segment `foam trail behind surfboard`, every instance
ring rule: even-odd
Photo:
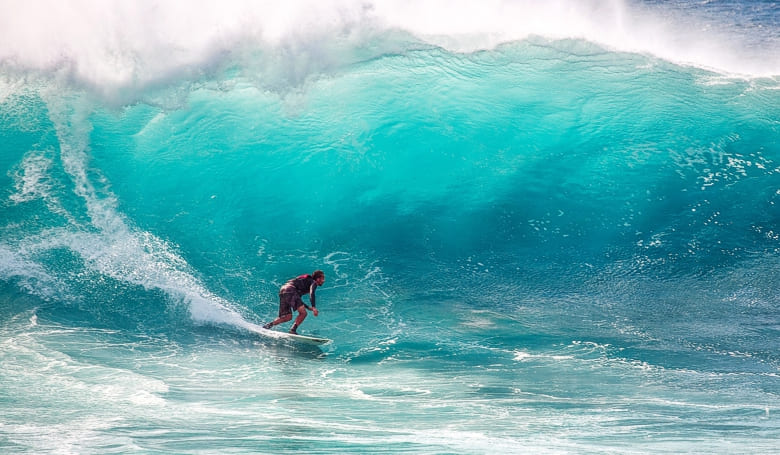
[[[17,193],[12,194],[11,199],[42,198],[52,212],[62,216],[66,223],[18,241],[6,255],[0,247],[0,255],[9,257],[2,262],[18,269],[32,270],[34,281],[45,284],[45,289],[67,287],[49,278],[45,269],[36,265],[35,258],[46,252],[66,249],[81,258],[87,270],[126,283],[164,292],[174,305],[185,304],[194,322],[204,324],[223,324],[241,327],[249,324],[231,303],[209,291],[186,261],[169,243],[155,235],[137,227],[119,210],[117,198],[95,170],[91,169],[90,137],[93,127],[88,117],[95,107],[89,99],[75,95],[69,97],[47,92],[45,98],[49,114],[55,126],[59,143],[62,166],[86,215],[78,215],[75,210],[62,204],[58,198],[50,194],[48,186],[55,168],[53,155],[29,153],[24,162],[24,174],[18,176]],[[12,270],[2,272],[6,275],[20,274]],[[36,291],[45,297],[47,291]]]

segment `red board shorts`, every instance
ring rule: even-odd
[[[280,291],[279,296],[280,300],[279,311],[279,317],[282,317],[286,315],[291,314],[304,304],[294,287],[283,286]]]

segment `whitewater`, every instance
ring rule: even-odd
[[[502,453],[780,453],[780,5],[770,1],[430,1],[159,2],[2,0],[0,13],[0,452],[9,454],[206,453]],[[333,339],[327,346],[306,346],[260,336],[249,329],[277,317],[279,287],[292,277],[322,268],[328,280],[317,292],[318,318],[310,314],[298,332]]]

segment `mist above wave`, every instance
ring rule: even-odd
[[[339,0],[274,3],[233,0],[222,2],[166,2],[76,1],[65,4],[34,0],[2,9],[12,13],[0,16],[0,67],[6,73],[41,74],[118,98],[132,98],[132,92],[182,79],[198,79],[213,72],[238,67],[266,79],[281,78],[299,82],[309,76],[359,61],[422,46],[439,46],[453,52],[471,52],[534,36],[555,40],[574,38],[593,42],[611,50],[650,54],[670,61],[709,68],[720,72],[756,76],[780,75],[780,59],[773,50],[777,41],[776,30],[732,27],[733,18],[718,24],[712,16],[697,17],[696,10],[666,9],[625,0],[599,1],[558,0],[547,2],[493,0],[479,3],[456,1],[395,2]]]

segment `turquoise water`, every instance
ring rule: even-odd
[[[460,2],[445,8],[431,1],[412,14],[382,4],[338,2],[265,10],[233,2],[198,13],[170,4],[87,9],[80,18],[19,8],[15,22],[59,31],[34,37],[0,20],[14,45],[0,50],[0,448],[7,453],[776,453],[780,439],[780,316],[777,284],[780,267],[780,75],[778,9],[772,2],[622,2],[494,3],[476,9]],[[263,338],[241,328],[276,316],[278,287],[289,277],[322,268],[328,280],[318,292],[319,317],[309,316],[299,332],[334,339],[328,346],[304,347]],[[114,24],[115,33],[96,27],[83,38],[82,22]],[[183,16],[202,29],[201,35],[173,18]]]

